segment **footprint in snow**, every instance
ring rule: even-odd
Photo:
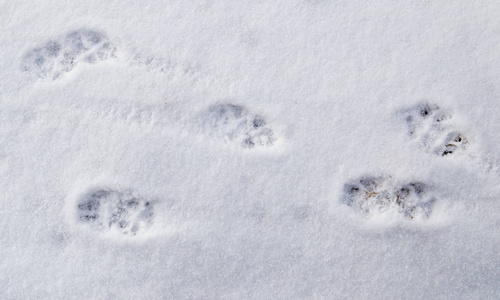
[[[252,113],[242,106],[228,103],[223,103],[210,106],[206,111],[202,113],[201,118],[202,125],[207,133],[216,137],[222,140],[236,144],[243,148],[266,147],[272,146],[276,140],[272,129],[267,124],[265,120],[262,116]]]
[[[381,176],[369,176],[360,178],[352,182],[346,183],[344,187],[343,203],[351,208],[360,215],[367,218],[386,213],[395,213],[403,216],[408,219],[421,218],[425,219],[429,217],[432,211],[433,206],[436,200],[429,186],[421,182],[398,183],[390,176],[385,175]]]
[[[445,111],[435,104],[426,103],[422,103],[405,110],[403,113],[408,129],[408,133],[411,138],[419,143],[421,148],[428,152],[444,157],[465,155],[470,159],[486,169],[488,172],[500,175],[499,161],[488,151],[482,151],[478,149],[470,150],[474,146],[463,132],[457,129],[457,125],[452,114]]]
[[[456,127],[453,123],[453,115],[444,111],[438,106],[434,104],[423,103],[407,109],[404,113],[408,128],[408,132],[411,138],[419,142],[422,148],[429,152],[442,156],[446,156],[464,153],[467,149],[468,143],[467,137],[461,132],[455,129]]]
[[[116,57],[116,48],[105,35],[95,31],[83,29],[71,32],[60,38],[54,39],[47,42],[43,45],[29,50],[22,59],[22,70],[39,78],[47,78],[55,80],[74,69],[78,64],[82,63],[95,64]]]
[[[118,233],[129,236],[134,236],[142,233],[150,227],[154,217],[153,202],[135,195],[129,191],[121,191],[104,188],[90,190],[79,199],[77,204],[78,218],[80,223],[95,231],[110,233],[111,232]]]

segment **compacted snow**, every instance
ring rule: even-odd
[[[0,212],[0,299],[243,299],[397,299],[500,299],[500,1],[343,1],[303,0],[281,1],[194,1],[65,1],[4,1],[0,6],[0,102]]]

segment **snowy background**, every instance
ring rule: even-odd
[[[51,1],[35,2],[0,1],[0,189],[0,299],[145,299],[212,298],[451,299],[500,299],[500,130],[500,1],[337,1],[315,0],[269,1]]]

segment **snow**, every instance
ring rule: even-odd
[[[154,2],[44,1],[40,4],[22,0],[0,4],[0,107],[0,212],[0,299],[129,299],[240,298],[263,299],[325,298],[340,299],[492,299],[500,297],[500,132],[497,127],[500,110],[500,4],[496,1],[332,1],[312,0],[272,1],[162,1]]]

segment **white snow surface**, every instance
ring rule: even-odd
[[[500,299],[500,2],[496,0],[472,1],[328,1],[324,0],[190,1],[0,1],[0,212],[0,299]]]

